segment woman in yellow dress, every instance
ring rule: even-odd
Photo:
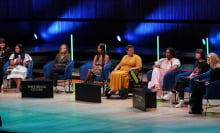
[[[142,68],[142,61],[139,55],[134,54],[134,47],[132,45],[128,45],[126,48],[127,55],[124,55],[120,63],[119,63],[111,74],[110,77],[110,88],[109,95],[111,92],[115,92],[115,94],[119,94],[119,90],[123,88],[128,88],[129,84],[129,80],[130,76],[129,75],[129,71],[140,69]]]

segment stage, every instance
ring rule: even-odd
[[[76,102],[75,99],[75,93],[69,94],[64,93],[60,94],[55,94],[53,98],[21,98],[21,93],[8,92],[0,93],[0,114],[2,118],[3,125],[0,129],[2,131],[27,133],[31,132],[54,132],[62,133],[71,132],[110,132],[108,133],[117,132],[135,133],[144,132],[164,132],[162,133],[173,132],[219,132],[220,128],[220,113],[208,113],[207,116],[191,116],[187,115],[187,107],[183,108],[176,108],[168,102],[157,102],[157,109],[150,109],[146,113],[132,107],[132,99],[131,97],[125,100],[117,99],[110,99],[102,98],[102,103]],[[208,112],[220,112],[220,107],[208,109]],[[220,103],[220,101],[212,101],[212,103]]]

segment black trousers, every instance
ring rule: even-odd
[[[54,84],[54,86],[57,86],[57,78],[59,75],[63,75],[65,70],[65,68],[54,68],[56,67],[52,68],[49,76],[49,79],[53,80]]]
[[[174,86],[174,88],[179,94],[179,98],[182,100],[184,100],[184,88],[190,85],[189,84],[190,79],[186,77],[180,77],[177,81]]]
[[[202,113],[203,109],[202,108],[202,102],[203,96],[205,92],[206,86],[205,87],[205,82],[201,82],[195,81],[194,85],[193,85],[191,98],[189,104],[190,104],[192,108],[192,112],[195,113],[200,113],[198,114]]]

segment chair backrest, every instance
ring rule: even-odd
[[[65,74],[65,79],[71,79],[72,77],[73,70],[74,66],[74,62],[72,59],[69,64],[65,67],[65,71],[64,76]]]
[[[171,71],[165,74],[163,81],[163,88],[168,89],[172,89],[174,85],[175,81],[176,74],[177,76],[180,72],[181,74],[182,68],[182,66],[180,66],[175,70]]]
[[[49,77],[50,72],[54,65],[54,60],[53,60],[51,61],[50,61],[46,64],[43,66],[44,78],[46,79],[50,78]]]
[[[26,79],[27,77],[27,79],[32,78],[33,68],[34,62],[35,61],[31,60],[28,65],[27,75]]]
[[[65,67],[64,78],[64,79],[68,79],[72,78],[72,74],[74,66],[74,62],[72,59],[69,64]],[[49,78],[49,75],[54,65],[54,60],[50,61],[46,64],[43,66],[44,78],[47,79]]]
[[[104,67],[104,80],[107,80],[110,74],[110,72],[112,65],[111,61],[107,62],[109,63]]]
[[[89,69],[93,68],[92,67],[93,62],[91,61],[90,61],[86,63],[81,66],[80,67],[79,71],[80,75],[80,79],[83,80],[85,80],[88,70]]]
[[[204,95],[204,98],[208,100],[209,99],[220,99],[220,88],[219,90],[220,86],[220,80],[219,80],[212,82],[208,85],[206,87],[206,91]]]

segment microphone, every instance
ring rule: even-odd
[[[20,60],[19,64],[21,65],[22,64],[21,55],[19,53],[18,57]]]

